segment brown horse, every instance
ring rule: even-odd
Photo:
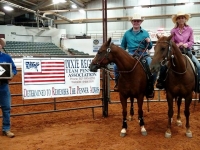
[[[127,126],[127,100],[130,96],[131,102],[132,104],[135,97],[137,99],[138,111],[138,117],[142,135],[147,135],[147,132],[144,126],[143,113],[142,107],[145,94],[147,86],[147,76],[143,68],[141,63],[136,59],[131,56],[124,50],[117,46],[112,43],[111,42],[111,38],[109,38],[109,40],[102,45],[98,51],[95,57],[90,65],[90,71],[96,72],[97,70],[101,68],[105,68],[109,63],[114,62],[117,66],[120,74],[118,86],[121,105],[122,105],[122,113],[123,117],[122,128],[120,135],[123,136],[127,135],[126,134]]]
[[[154,47],[155,52],[150,66],[152,72],[156,72],[159,71],[161,65],[167,65],[168,69],[167,76],[166,74],[165,84],[166,96],[168,104],[168,123],[167,130],[165,133],[165,137],[169,138],[170,136],[171,138],[171,123],[174,111],[173,110],[173,99],[174,99],[178,98],[177,103],[178,108],[177,117],[177,125],[182,125],[180,114],[180,108],[183,97],[185,100],[185,108],[184,112],[186,119],[186,136],[188,137],[192,137],[192,133],[190,130],[189,118],[190,114],[190,106],[192,99],[192,94],[195,88],[195,74],[191,64],[190,61],[186,55],[182,55],[181,51],[173,41],[171,41],[172,35],[168,37],[165,36],[161,37],[157,36],[158,40],[156,43],[155,48]]]

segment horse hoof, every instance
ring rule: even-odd
[[[125,137],[126,135],[126,130],[127,129],[123,128],[120,133],[121,138],[122,137]]]
[[[177,126],[182,126],[182,122],[179,120],[177,120],[176,124],[177,122]]]
[[[148,135],[147,134],[147,132],[145,128],[143,126],[141,129],[141,134],[144,136]]]
[[[126,133],[120,133],[121,138],[122,137],[125,137],[126,135]]]
[[[186,135],[188,138],[192,138],[192,132],[187,132]]]
[[[171,138],[171,133],[169,133],[165,132],[165,138]]]
[[[143,131],[140,133],[144,136],[148,135],[147,134],[147,131]]]

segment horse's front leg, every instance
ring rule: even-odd
[[[180,108],[182,101],[182,97],[178,97],[177,100],[177,109],[178,107],[177,116],[177,122],[176,120],[177,126],[182,126],[182,123],[180,113]]]
[[[122,114],[123,118],[122,125],[122,129],[120,133],[120,136],[124,137],[125,135],[126,137],[126,131],[128,126],[127,125],[127,117],[126,119],[127,115],[127,98],[123,97],[120,93],[120,99],[122,107]]]
[[[138,116],[139,124],[141,128],[141,134],[145,136],[147,135],[147,132],[144,126],[145,125],[143,117],[143,111],[142,107],[143,105],[143,101],[144,97],[139,97],[138,99],[137,97],[138,111]]]
[[[171,95],[167,94],[168,109],[168,120],[167,131],[165,133],[165,137],[167,138],[171,138],[171,134],[172,136],[171,131],[171,122],[173,115],[174,111],[173,110],[173,97]]]
[[[132,121],[133,119],[134,112],[134,108],[133,104],[134,102],[134,98],[132,97],[130,97],[131,106],[130,107],[130,112],[129,121]]]
[[[186,136],[190,138],[192,137],[192,133],[190,129],[189,117],[190,115],[190,106],[192,99],[192,93],[190,97],[189,95],[186,99],[185,97],[185,108],[184,112],[186,119]]]

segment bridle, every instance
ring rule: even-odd
[[[101,62],[102,62],[106,59],[110,62],[111,62],[108,56],[109,56],[109,54],[111,51],[111,47],[112,43],[111,42],[109,46],[106,50],[106,53],[103,58],[99,61],[98,62],[94,62],[94,64],[98,66],[99,68],[102,67],[105,71],[109,72],[110,77],[113,79],[110,74],[110,73],[114,73],[114,71],[107,68],[107,66],[101,66]],[[146,52],[147,49],[149,45],[149,42],[140,56],[137,60],[136,58],[137,61],[131,70],[127,71],[119,71],[119,70],[116,72],[121,73],[129,73],[133,71],[136,67],[137,65],[140,61],[138,61],[142,58],[142,54],[145,52]],[[140,43],[137,50],[135,51],[139,51],[140,44],[145,40],[147,39],[143,39]]]
[[[170,59],[170,55],[172,52],[172,48],[171,50],[172,46],[172,42],[170,41],[161,41],[156,43],[167,43],[169,45],[167,53],[163,60],[160,62],[161,66],[163,66],[167,64],[167,63]],[[174,56],[172,53],[171,58],[174,58]],[[175,66],[174,62],[173,65]]]
[[[169,41],[161,41],[156,43],[167,43],[169,45],[167,53],[163,60],[160,62],[161,66],[163,66],[167,64],[167,63],[170,59],[171,58],[172,63],[175,68],[174,57],[174,55],[172,49],[172,41],[171,40]],[[178,72],[170,68],[168,69],[177,74],[185,74],[187,71],[188,66],[187,63],[187,59],[186,62],[186,68],[184,72]]]
[[[110,49],[111,44],[110,44],[106,51],[106,53],[103,58],[99,61],[98,62],[94,62],[94,64],[98,66],[99,67],[100,67],[102,62],[106,59],[110,62],[109,57],[108,58],[110,51],[111,53],[111,47]],[[102,66],[102,67],[107,68],[106,66]]]

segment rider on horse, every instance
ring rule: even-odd
[[[126,50],[126,48],[128,49],[128,53],[131,55],[137,55],[142,56],[146,59],[143,59],[142,63],[144,63],[144,65],[143,65],[148,77],[148,87],[151,87],[147,89],[147,97],[152,98],[154,95],[154,84],[156,80],[156,75],[153,76],[150,71],[149,66],[152,60],[148,53],[147,54],[146,49],[150,50],[151,49],[153,44],[152,43],[150,39],[149,34],[146,30],[142,29],[140,25],[145,20],[138,14],[134,14],[132,18],[131,17],[132,28],[126,31],[122,39],[121,46],[122,49]],[[115,81],[116,84],[114,88],[115,91],[118,91],[118,83],[119,73],[116,65],[114,65],[114,69]],[[139,60],[141,59],[140,57]]]
[[[185,23],[190,19],[190,15],[182,12],[180,12],[175,15],[172,16],[172,20],[175,25],[175,26],[171,31],[172,36],[173,34],[172,41],[174,41],[181,51],[183,53],[189,56],[197,68],[198,69],[197,73],[198,73],[197,81],[199,81],[196,83],[199,83],[200,77],[200,64],[197,58],[192,54],[191,50],[194,43],[194,39],[193,30],[190,26]],[[157,81],[156,87],[160,89],[163,89],[164,87],[164,82],[166,75],[167,70],[167,66],[162,66],[160,72],[159,78]],[[199,89],[200,88],[196,89],[199,93]]]

